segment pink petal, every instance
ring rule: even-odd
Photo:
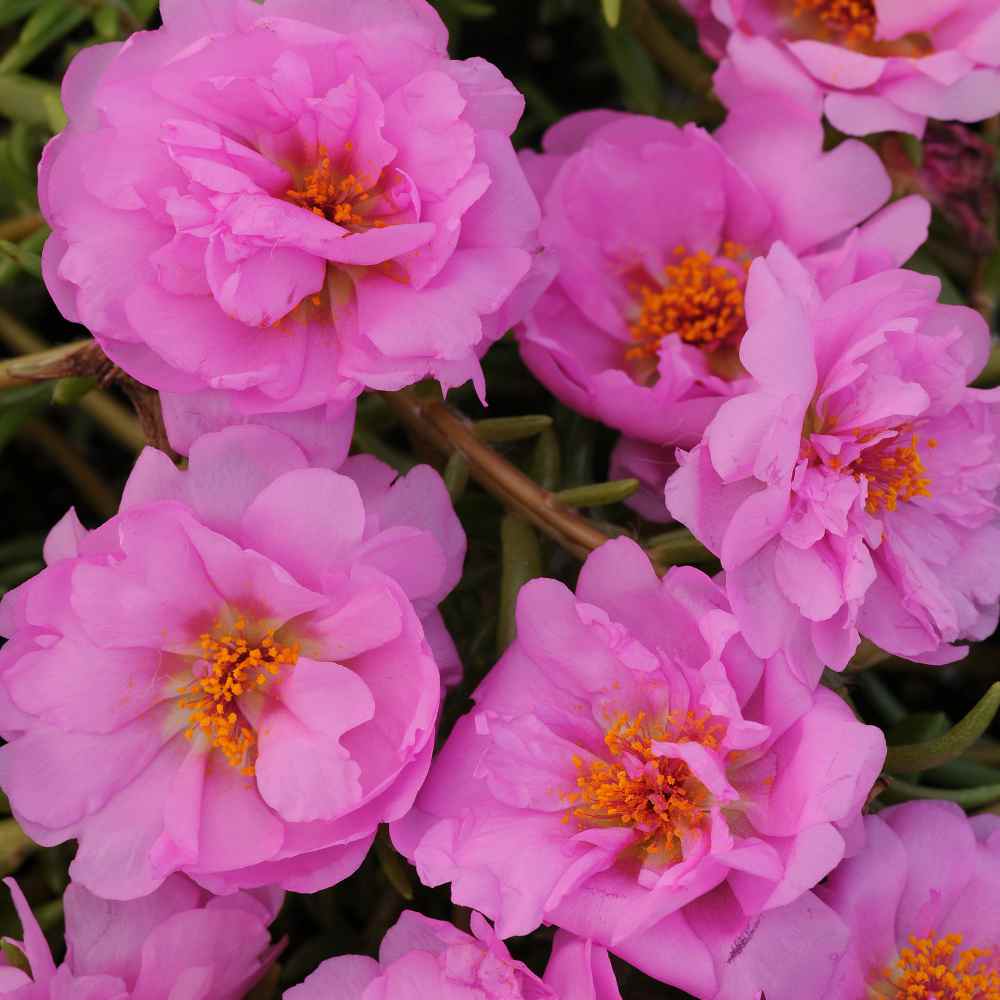
[[[306,584],[319,580],[331,562],[345,558],[360,541],[364,530],[365,512],[357,488],[352,481],[327,469],[311,468],[286,473],[264,488],[249,506],[242,517],[242,533],[248,544],[277,561]],[[317,520],[315,511],[322,511],[324,516]]]

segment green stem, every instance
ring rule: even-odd
[[[517,598],[521,588],[525,583],[542,575],[542,567],[540,549],[536,532],[530,523],[515,514],[509,513],[502,518],[501,527],[502,561],[499,618],[497,632],[497,654],[501,656],[516,635],[516,612]]]
[[[638,491],[640,484],[637,479],[625,479],[602,483],[590,484],[561,491],[554,494],[555,499],[566,506],[574,508],[604,506],[615,504],[626,500]]]
[[[628,0],[625,10],[628,25],[637,39],[643,44],[662,69],[678,83],[696,94],[708,97],[712,89],[712,67],[701,55],[691,51],[674,37],[664,23],[652,9],[648,0]]]
[[[1000,341],[994,341],[986,365],[974,383],[975,386],[983,388],[990,387],[1000,384]]]
[[[656,537],[647,544],[646,551],[650,558],[660,566],[670,566],[711,563],[715,558],[711,552],[707,549],[685,529],[679,529]]]
[[[939,799],[953,802],[966,809],[979,808],[1000,802],[1000,784],[987,785],[974,788],[957,789],[923,786],[893,778],[881,797],[891,802],[900,802],[916,799]]]

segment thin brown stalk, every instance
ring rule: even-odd
[[[496,496],[509,508],[517,511],[566,550],[582,559],[610,538],[590,521],[557,501],[552,493],[544,489],[478,438],[471,423],[439,399],[422,397],[411,389],[394,393],[386,393],[384,398],[406,427],[419,438],[427,441],[446,457],[456,452],[464,456],[468,463],[470,476],[492,495]]]
[[[129,408],[103,389],[96,389],[82,398],[77,405],[113,438],[129,451],[138,452],[146,445],[146,439],[138,421]],[[36,355],[46,350],[46,345],[38,336],[5,311],[0,308],[0,340],[23,355]],[[15,381],[4,381],[4,368],[12,361],[17,371],[17,362],[28,359],[17,358],[0,362],[0,389],[25,384],[25,380],[14,377]],[[88,339],[65,347],[71,355],[79,348],[93,344]]]
[[[158,393],[137,382],[115,367],[94,340],[84,340],[0,361],[0,390],[23,386],[34,382],[86,376],[95,377],[106,383],[113,381],[121,386],[133,405],[135,417],[110,396],[97,390],[84,397],[80,403],[105,429],[129,449],[136,451],[149,444],[176,457],[167,440]],[[0,309],[0,338],[16,346],[38,341],[36,337]]]
[[[0,390],[24,386],[33,382],[94,374],[99,359],[103,359],[104,355],[94,341],[86,340],[72,343],[5,360],[0,362]]]
[[[38,213],[31,213],[0,221],[0,239],[12,242],[18,242],[37,231],[44,223],[43,217]]]
[[[557,494],[544,488],[508,461],[479,437],[473,423],[435,396],[425,396],[412,389],[384,394],[383,398],[416,440],[430,445],[443,456],[461,455],[467,464],[469,476],[510,510],[515,511],[571,554],[582,560],[591,552],[615,536],[560,501]],[[648,553],[658,572],[663,573],[669,566],[692,561],[692,545],[683,545],[679,548],[661,544]]]
[[[118,505],[118,497],[94,471],[88,462],[69,444],[61,433],[42,420],[31,420],[25,424],[19,433],[31,443],[37,446],[61,469],[76,491],[92,510],[103,518],[108,518],[116,512]]]

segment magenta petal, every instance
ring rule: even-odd
[[[362,795],[360,780],[361,769],[337,738],[307,728],[289,712],[281,709],[272,709],[265,716],[260,735],[260,751],[256,766],[258,787],[265,801],[287,822],[306,822],[339,818],[360,803]],[[372,713],[362,705],[356,713],[360,717]]]
[[[395,639],[402,633],[403,617],[396,595],[376,573],[370,581],[364,579],[371,574],[360,572],[354,574],[360,584],[334,612],[312,618],[307,627],[310,641],[318,643],[323,659],[343,662]]]
[[[472,127],[459,119],[466,105],[455,82],[442,73],[426,73],[414,79],[387,100],[385,136],[399,151],[397,167],[413,179],[419,189],[435,198],[441,198],[471,167],[474,156],[474,133]]]
[[[186,491],[182,496],[195,510],[208,527],[232,535],[237,534],[242,514],[264,488],[284,473],[306,467],[307,463],[300,447],[287,437],[264,428],[222,428],[219,433],[205,434],[195,441],[190,448]],[[125,496],[130,496],[133,485],[131,479]]]
[[[292,248],[273,248],[257,251],[242,259],[230,260],[224,240],[215,238],[209,245],[206,255],[206,272],[214,297],[226,315],[252,327],[265,328],[272,327],[294,309],[304,299],[319,292],[324,286],[326,270],[325,261],[304,251]]]
[[[162,654],[158,651],[138,648],[106,650],[63,639],[50,647],[24,656],[4,674],[4,682],[15,704],[23,711],[59,728],[85,732],[111,732],[131,722],[159,702],[174,695],[162,664]]]
[[[544,982],[562,998],[572,997],[581,1000],[622,1000],[607,951],[591,941],[576,937],[563,931],[558,931],[553,942],[552,953],[545,971]]]
[[[313,468],[286,473],[264,488],[246,510],[242,519],[242,533],[248,544],[279,562],[307,584],[320,579],[325,565],[334,559],[346,557],[362,538],[365,513],[357,488],[350,480],[329,470]],[[317,508],[327,513],[321,521],[312,514]]]
[[[197,981],[191,974],[207,969],[211,977],[205,982],[221,997],[229,997],[243,983],[256,960],[268,947],[270,939],[265,925],[249,913],[233,909],[223,910],[200,909],[177,914],[165,921],[150,934],[143,945],[140,970],[133,995],[167,1000],[207,996],[199,990],[186,995],[180,984]],[[174,988],[168,993],[161,988],[170,983]]]
[[[52,728],[38,728],[0,749],[0,782],[15,809],[28,820],[52,828],[66,827],[99,811],[117,792],[139,776],[172,733],[166,728],[167,711],[161,709],[150,712],[120,730],[101,734],[63,732]]]
[[[230,765],[218,754],[211,754],[208,761],[202,797],[198,863],[188,868],[192,873],[234,870],[250,866],[270,859],[280,850],[284,835],[284,825],[262,799],[251,778],[244,776],[239,769]]]
[[[56,971],[49,947],[28,903],[14,878],[5,878],[4,882],[11,894],[15,909],[21,922],[23,939],[23,952],[29,963],[34,983],[38,986],[45,986]],[[17,991],[12,995],[17,995],[21,991]]]
[[[285,992],[285,1000],[360,1000],[367,988],[379,975],[379,964],[374,960],[365,956],[352,955],[336,957],[325,961],[301,984]]]
[[[333,662],[322,662],[301,657],[280,685],[280,698],[284,705],[309,729],[337,740],[347,731],[369,720],[374,716],[375,702],[365,682],[352,671]]]
[[[171,781],[189,749],[188,742],[178,735],[162,749],[142,775],[142,780],[134,781],[116,794],[108,804],[84,824],[80,833],[80,846],[70,869],[70,875],[94,893],[110,899],[132,899],[148,895],[162,883],[166,874],[154,874],[150,859],[152,849],[164,828],[163,809]]]

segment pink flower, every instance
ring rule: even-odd
[[[741,360],[755,380],[750,392],[723,405],[698,447],[680,455],[681,467],[666,484],[666,507],[723,561],[727,592],[749,644],[760,657],[786,649],[806,676],[817,677],[822,664],[840,670],[856,649],[860,633],[886,651],[923,662],[949,662],[965,654],[955,641],[988,636],[996,628],[1000,582],[997,488],[1000,483],[998,392],[966,388],[986,362],[990,341],[984,321],[971,309],[937,304],[939,280],[905,270],[888,271],[824,294],[787,249],[780,245],[752,268],[747,296],[749,331],[741,347]]]
[[[0,781],[25,832],[47,846],[75,836],[81,843],[70,874],[89,889],[107,898],[128,899],[149,893],[178,870],[217,894],[269,884],[310,892],[342,880],[360,865],[379,823],[405,814],[429,766],[440,696],[437,649],[445,660],[455,654],[435,607],[460,575],[466,541],[439,475],[424,465],[401,477],[368,455],[348,460],[339,472],[310,465],[294,441],[266,427],[242,426],[203,436],[191,448],[188,470],[180,472],[160,451],[146,449],[126,485],[120,513],[94,532],[85,531],[71,511],[52,531],[45,545],[47,568],[0,603],[0,631],[10,639],[0,653],[0,734],[10,742],[0,750]]]
[[[820,278],[835,267],[862,276],[904,262],[926,237],[930,208],[917,196],[886,208],[860,229],[855,228],[885,204],[892,185],[874,152],[854,140],[824,153],[818,94],[808,87],[784,88],[782,82],[744,88],[741,101],[714,138],[695,126],[678,127],[658,119],[601,111],[570,116],[546,133],[542,154],[524,153],[521,159],[543,204],[542,241],[559,261],[559,274],[518,330],[522,355],[532,372],[567,406],[641,440],[662,445],[693,445],[724,400],[744,391],[748,378],[739,361],[738,346],[745,329],[744,289],[750,261],[783,239]]]
[[[654,977],[701,996],[710,995],[717,981],[709,950],[686,915],[689,904],[721,885],[728,886],[747,916],[786,905],[813,886],[839,862],[860,820],[860,809],[885,757],[882,732],[858,722],[844,702],[827,689],[812,690],[790,670],[782,653],[765,663],[753,655],[741,637],[722,590],[697,569],[677,568],[660,581],[637,544],[623,538],[603,545],[583,565],[576,596],[556,580],[533,580],[522,589],[517,608],[518,638],[475,694],[476,708],[457,722],[410,814],[391,826],[394,843],[416,866],[426,885],[452,882],[452,899],[493,917],[501,937],[532,932],[543,921],[604,945]]]
[[[474,1000],[622,1000],[605,950],[561,932],[556,937],[550,962],[543,982],[522,963],[514,960],[487,921],[479,913],[472,913],[472,936],[449,924],[406,910],[381,943],[378,961],[357,954],[327,959],[303,984],[284,993],[285,1000]]]
[[[713,936],[716,963],[724,975],[724,987],[712,1000],[745,1000],[762,990],[769,1000],[796,1000],[805,996],[832,1000],[858,1000],[862,997],[981,998],[1000,996],[1000,911],[995,903],[1000,885],[1000,817],[985,814],[968,819],[952,802],[911,802],[865,818],[865,847],[839,865],[826,882],[791,906],[769,912],[754,922],[741,917],[730,900],[718,895],[697,917]]]
[[[743,75],[797,74],[823,91],[825,115],[836,128],[852,136],[884,131],[902,131],[921,137],[928,119],[978,121],[1000,113],[1000,6],[993,0],[799,0],[785,5],[771,0],[682,0],[683,5],[696,17],[705,49],[717,58],[724,56],[723,75],[734,67]],[[719,90],[725,104],[729,95]]]
[[[921,983],[928,994],[945,998],[967,996],[990,998],[1000,994],[1000,909],[996,904],[1000,881],[1000,817],[984,814],[970,819],[952,802],[911,802],[865,818],[867,845],[860,854],[844,862],[815,894],[850,928],[850,942],[832,986],[831,1000],[852,1000],[869,992],[896,990],[906,996],[907,988]],[[943,964],[958,980],[948,993],[946,975],[932,970]],[[824,945],[815,941],[813,953]]]
[[[532,271],[539,212],[508,139],[523,110],[523,98],[495,67],[481,59],[449,61],[445,26],[426,0],[212,0],[164,0],[163,28],[79,53],[64,79],[63,98],[71,123],[47,148],[40,170],[40,200],[53,232],[43,255],[46,284],[66,317],[89,327],[115,362],[149,386],[184,393],[210,388],[231,391],[246,412],[300,410],[356,396],[364,386],[395,389],[431,375],[450,387],[472,378],[483,392],[478,356],[516,320],[542,278]]]
[[[15,943],[30,966],[30,975],[0,957],[0,996],[9,1000],[167,1000],[241,1000],[265,973],[282,946],[271,947],[267,928],[280,907],[283,893],[239,893],[225,897],[212,897],[184,876],[173,875],[148,897],[123,903],[99,899],[78,883],[71,883],[64,895],[67,959],[56,968],[43,934],[16,882],[6,879],[22,924],[24,941]]]
[[[350,449],[355,423],[355,401],[327,404],[304,411],[254,414],[243,413],[235,404],[233,395],[213,390],[204,390],[188,394],[161,393],[162,412],[171,447],[185,456],[201,436],[236,425],[253,424],[272,428],[291,438],[301,449],[310,465],[326,467],[337,471],[344,463]],[[463,665],[436,609],[421,603],[420,612],[427,639],[436,657],[445,686],[449,688],[460,683]],[[384,489],[391,481],[392,473],[383,465],[358,457],[348,465],[354,471],[367,469],[375,478],[379,495],[384,500]],[[437,490],[433,490],[431,509],[440,498]],[[453,535],[450,524],[441,526],[445,535]],[[377,512],[370,507],[367,514],[374,516]]]

